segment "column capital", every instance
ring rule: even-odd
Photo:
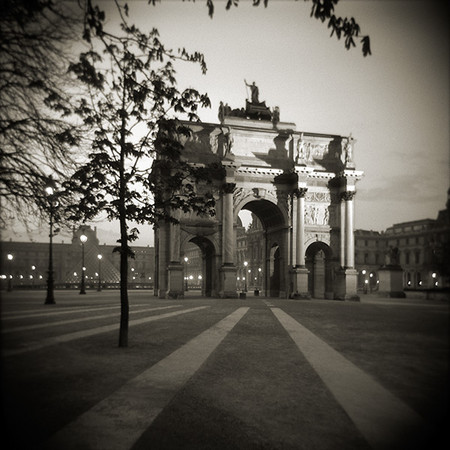
[[[293,195],[297,198],[304,198],[308,190],[307,188],[295,188],[293,191]]]
[[[354,191],[346,191],[341,193],[341,200],[345,201],[349,201],[353,200],[353,199],[356,194],[356,192]]]
[[[236,183],[231,183],[227,182],[229,183],[224,183],[222,186],[222,192],[225,194],[232,194],[234,191],[236,187]]]

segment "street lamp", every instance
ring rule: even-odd
[[[188,277],[186,271],[187,273],[187,266],[185,269],[185,272],[186,276],[184,277],[185,283],[185,291],[188,291]],[[185,255],[184,260],[186,265],[188,264],[188,262],[189,258],[186,256]]]
[[[82,244],[82,261],[81,280],[81,287],[79,295],[80,294],[86,295],[85,286],[85,274],[84,255],[84,245],[87,240],[88,239],[86,235],[82,234],[80,237],[80,240]]]
[[[55,198],[55,184],[51,177],[44,189],[49,203],[49,263],[48,268],[47,289],[47,293],[45,301],[45,304],[55,304],[54,293],[54,282],[53,259],[53,246],[52,244],[54,232],[53,233],[54,217],[55,207],[59,206]]]
[[[102,256],[103,255],[99,254],[97,256],[99,262],[98,271],[98,289],[97,289],[100,293],[101,289],[101,264]]]
[[[12,291],[12,281],[11,266],[11,262],[13,259],[14,258],[12,254],[8,254],[7,256],[8,262],[8,285],[7,290],[8,292]]]
[[[244,292],[247,292],[247,276],[244,277],[245,283],[244,288]],[[247,268],[248,264],[248,262],[246,261],[244,261],[244,267]],[[245,275],[246,274],[246,270],[244,270]]]

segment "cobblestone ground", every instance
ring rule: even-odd
[[[396,300],[365,296],[360,303],[317,300],[299,301],[254,297],[224,300],[199,298],[193,293],[181,300],[160,300],[147,291],[130,291],[129,348],[118,348],[119,296],[117,291],[89,292],[84,297],[73,291],[55,292],[56,305],[44,305],[45,292],[2,292],[2,421],[8,442],[4,448],[103,449],[248,449],[337,449],[438,448],[448,416],[448,303],[417,300]]]

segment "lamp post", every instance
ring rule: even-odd
[[[84,295],[86,294],[85,287],[85,274],[84,249],[84,245],[87,240],[87,236],[83,234],[80,236],[80,240],[82,245],[82,261],[81,280],[81,287],[79,295],[80,294]]]
[[[184,259],[186,265],[185,272],[185,278],[184,276],[185,282],[185,291],[188,291],[188,283],[187,268],[188,260],[189,260],[187,256],[185,256]]]
[[[49,263],[48,268],[47,289],[47,293],[45,301],[45,304],[55,304],[54,293],[54,282],[53,259],[53,247],[52,243],[53,237],[54,213],[54,208],[58,205],[54,198],[55,194],[55,184],[51,177],[44,190],[49,202]]]
[[[244,261],[244,265],[245,269],[244,272],[245,276],[244,278],[245,282],[244,287],[244,292],[247,292],[247,273],[246,269],[248,265],[248,262],[246,261]]]
[[[99,254],[97,256],[99,262],[98,271],[98,287],[97,291],[101,292],[101,264],[102,256],[103,255]]]
[[[8,262],[8,284],[7,291],[10,292],[12,291],[12,281],[11,266],[11,262],[13,259],[14,258],[12,254],[8,254],[7,256]]]

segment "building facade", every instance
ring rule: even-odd
[[[120,256],[118,252],[113,252],[115,245],[100,245],[96,230],[88,226],[84,226],[74,231],[71,243],[54,243],[52,247],[55,288],[78,288],[81,281],[81,274],[84,266],[86,287],[98,288],[99,284],[101,288],[113,288],[119,286],[120,276]],[[6,241],[1,243],[1,259],[0,276],[1,288],[45,288],[48,276],[49,254],[49,243]],[[135,258],[129,260],[129,278],[130,287],[153,287],[154,269],[154,247],[147,247],[138,246],[133,247]],[[83,245],[80,240],[82,234],[88,238]]]
[[[403,286],[405,290],[437,289],[450,287],[450,222],[449,207],[450,201],[447,201],[446,209],[439,211],[437,219],[426,219],[395,224],[383,232],[379,232],[363,230],[355,230],[355,253],[356,267],[358,271],[358,288],[364,290],[377,290],[378,270],[384,263],[386,255],[391,249],[398,249],[399,264],[403,270]]]

